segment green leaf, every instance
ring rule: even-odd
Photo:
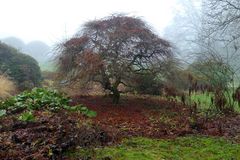
[[[35,121],[35,118],[31,111],[27,112],[25,112],[21,114],[18,118],[18,120],[25,121],[29,121],[27,122],[31,121]]]
[[[80,106],[80,110],[84,112],[84,111],[88,111],[88,108],[84,106]]]
[[[6,110],[4,109],[2,110],[0,110],[0,117],[2,117],[6,115]]]
[[[97,116],[97,113],[94,111],[89,110],[86,114],[87,117],[92,118]]]

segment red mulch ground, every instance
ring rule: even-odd
[[[216,136],[224,136],[228,138],[234,138],[239,141],[240,129],[240,115],[234,114],[226,116],[220,116],[213,119],[208,119],[198,116],[197,121],[193,121],[190,107],[182,105],[182,104],[161,99],[146,97],[122,97],[119,105],[112,105],[111,99],[99,96],[90,96],[86,97],[80,96],[75,96],[73,100],[72,104],[83,104],[97,112],[97,117],[90,119],[85,117],[78,113],[72,113],[63,110],[57,113],[53,113],[44,111],[35,111],[34,114],[37,118],[37,122],[22,122],[17,120],[16,115],[8,116],[0,120],[0,159],[6,160],[29,159],[64,159],[61,154],[67,150],[79,146],[85,147],[109,145],[118,141],[125,137],[138,136],[144,136],[154,138],[174,138],[178,136],[183,136],[187,134],[200,134]]]
[[[113,105],[111,99],[109,98],[98,96],[77,96],[73,98],[73,104],[81,103],[87,106],[91,109],[97,111],[97,117],[93,119],[95,123],[96,123],[107,131],[111,136],[116,138],[116,140],[123,137],[136,136],[144,136],[154,138],[174,138],[178,136],[183,136],[187,134],[200,134],[216,136],[224,136],[228,138],[237,138],[240,134],[240,115],[236,114],[227,115],[227,116],[222,115],[213,119],[206,119],[202,117],[198,116],[197,121],[193,121],[193,118],[191,116],[191,111],[189,106],[186,106],[180,103],[172,102],[162,99],[158,98],[144,97],[135,97],[131,96],[127,97],[123,97],[118,105]]]
[[[87,118],[78,113],[68,113],[64,110],[57,113],[52,113],[44,111],[33,111],[38,121],[32,122],[25,122],[17,120],[16,115],[12,116],[8,116],[0,120],[0,159],[3,160],[49,160],[47,159],[56,160],[60,160],[65,159],[63,155],[64,151],[71,149],[77,146],[83,147],[102,146],[107,144],[112,141],[112,137],[108,136],[106,132],[97,126],[93,124],[87,124]]]

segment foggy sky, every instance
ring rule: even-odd
[[[84,22],[95,19],[104,17],[114,13],[125,13],[143,18],[146,21],[160,34],[161,34],[163,30],[171,21],[174,15],[173,9],[177,7],[176,0],[0,0],[1,4],[0,15],[1,22],[0,29],[0,39],[11,36],[14,36],[20,38],[26,42],[34,40],[40,40],[51,45],[60,41],[74,34]]]

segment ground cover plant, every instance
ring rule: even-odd
[[[171,160],[175,159],[184,160],[189,160],[204,159],[208,160],[213,159],[239,159],[240,157],[239,150],[240,152],[240,145],[227,140],[222,138],[209,137],[197,136],[188,136],[169,140],[165,139],[159,140],[139,137],[135,138],[125,139],[118,145],[112,146],[114,147],[97,148],[93,151],[83,150],[85,149],[79,149],[78,152],[70,152],[66,153],[69,157],[76,158],[82,157],[82,158],[91,156],[97,159],[103,159],[126,160],[156,160],[160,159]]]
[[[65,109],[70,111],[79,112],[87,116],[92,117],[96,116],[96,112],[90,110],[86,107],[82,105],[70,106],[69,107],[70,99],[63,94],[55,90],[46,89],[42,88],[35,88],[31,90],[33,91],[27,91],[23,92],[20,94],[12,97],[4,101],[0,102],[0,108],[3,112],[5,111],[11,113],[35,110],[44,109],[55,112],[60,110],[61,109]],[[29,113],[31,112],[25,112],[27,113],[25,114]]]
[[[63,94],[54,90],[39,88],[35,88],[31,91],[27,91],[0,102],[0,158],[7,159],[11,158],[16,159],[20,157],[27,159],[61,159],[62,152],[77,145],[88,146],[97,145],[101,145],[108,142],[108,135],[97,126],[91,123],[90,117],[96,117],[96,112],[87,108],[86,106],[80,104],[74,106],[70,106],[70,99]]]

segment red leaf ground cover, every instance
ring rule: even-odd
[[[17,120],[17,113],[0,119],[0,159],[6,160],[11,159],[67,159],[63,153],[78,146],[83,147],[96,147],[108,145],[119,142],[122,138],[126,138],[134,136],[143,136],[153,138],[173,138],[190,134],[201,134],[213,136],[224,136],[228,138],[232,138],[238,141],[240,133],[240,115],[236,114],[224,115],[210,119],[198,116],[194,122],[191,115],[191,111],[190,107],[179,103],[158,98],[146,97],[123,96],[119,105],[113,105],[111,98],[99,96],[74,96],[71,104],[84,104],[89,108],[97,112],[97,117],[90,119],[79,113],[70,112],[63,110],[55,113],[42,110],[34,111],[37,121],[33,122],[24,122]]]
[[[240,119],[240,115],[236,114],[232,114],[219,116],[211,119],[206,119],[205,117],[197,116],[197,118],[193,123],[193,118],[191,115],[191,111],[190,107],[177,102],[171,101],[166,100],[161,98],[125,96],[121,100],[119,105],[113,105],[111,99],[106,97],[98,96],[77,96],[73,98],[73,104],[81,103],[87,106],[91,109],[97,111],[97,117],[93,119],[95,123],[106,131],[113,137],[118,140],[124,137],[138,136],[142,136],[154,138],[174,138],[178,136],[183,136],[187,134],[201,134],[215,136],[224,136],[228,138],[238,137],[240,134],[240,127],[239,123]]]
[[[40,160],[46,160],[50,159],[54,160],[60,159],[64,159],[64,152],[77,146],[84,147],[99,146],[106,145],[111,139],[102,129],[97,126],[93,124],[86,124],[87,118],[77,113],[69,113],[63,110],[57,113],[50,113],[43,111],[35,111],[34,114],[38,120],[34,122],[28,122],[18,121],[15,116],[9,116],[1,120],[0,123],[1,127],[0,132],[0,160],[16,160],[20,159],[29,160],[35,159]]]

